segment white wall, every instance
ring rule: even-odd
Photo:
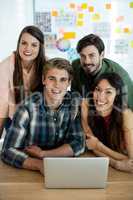
[[[18,37],[20,32],[24,26],[33,24],[33,0],[0,0],[0,61],[6,57],[11,54],[11,52],[15,50],[16,48]]]

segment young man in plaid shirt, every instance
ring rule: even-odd
[[[67,88],[70,86],[72,78],[72,68],[70,64],[67,60],[59,58],[55,58],[48,61],[47,62],[44,67],[42,80],[44,87],[43,93],[35,93],[23,102],[18,108],[15,114],[10,128],[5,138],[3,146],[1,155],[1,159],[6,163],[10,165],[14,166],[18,168],[23,168],[33,170],[37,170],[43,173],[43,163],[42,159],[45,157],[73,156],[77,156],[84,152],[84,148],[85,144],[84,135],[80,123],[80,115],[78,111],[79,99],[72,93],[67,91]]]

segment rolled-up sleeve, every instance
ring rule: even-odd
[[[85,139],[83,131],[81,127],[80,118],[80,117],[78,114],[77,117],[73,120],[71,120],[70,127],[68,133],[67,142],[71,147],[75,156],[77,156],[84,152],[85,148]]]
[[[16,114],[15,114],[10,128],[5,137],[4,143],[2,149],[1,155],[1,159],[6,163],[14,166],[21,169],[24,161],[28,156],[23,150],[25,146],[26,137],[28,128],[29,120],[29,116],[28,112],[25,108],[20,106],[17,110]]]

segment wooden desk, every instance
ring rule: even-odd
[[[108,182],[106,189],[45,189],[43,176],[37,172],[25,170],[16,169],[5,164],[1,161],[0,162],[0,200],[67,200],[121,200],[133,200],[133,174],[130,174],[122,172],[117,171],[111,168],[109,169]]]

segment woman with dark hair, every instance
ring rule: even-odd
[[[93,88],[92,97],[88,104],[88,100],[84,99],[81,106],[82,120],[82,124],[84,131],[86,135],[86,144],[88,149],[92,149],[95,154],[99,156],[108,156],[110,159],[110,165],[115,168],[122,171],[133,172],[133,112],[129,109],[126,108],[126,89],[124,85],[122,80],[118,74],[114,73],[105,73],[100,76],[96,81]]]
[[[0,101],[0,136],[2,133],[3,127],[8,128],[13,115],[16,109],[16,105],[20,103],[23,99],[31,93],[35,91],[39,91],[42,90],[42,69],[45,62],[44,43],[44,36],[40,29],[35,26],[26,26],[21,32],[19,37],[16,51],[12,53],[13,54],[0,63],[0,92],[1,96]]]

